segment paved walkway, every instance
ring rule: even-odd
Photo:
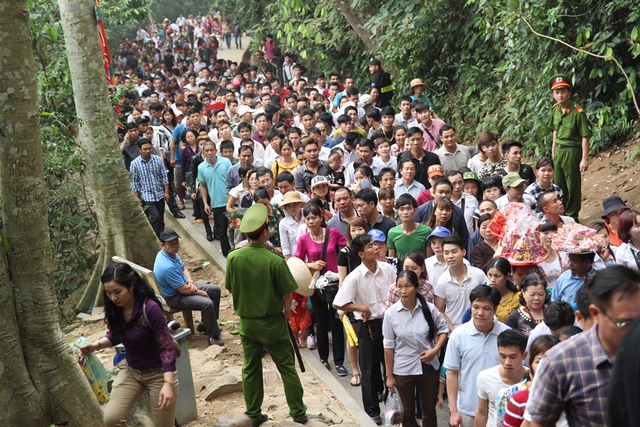
[[[354,387],[350,385],[351,376],[339,377],[336,373],[330,355],[331,371],[327,371],[325,367],[321,364],[316,351],[303,348],[301,352],[305,365],[309,368],[329,386],[333,389],[336,395],[354,417],[359,421],[361,426],[376,426],[362,409],[361,387]],[[223,278],[226,265],[226,260],[222,254],[218,240],[211,242],[207,241],[203,224],[195,224],[191,202],[186,202],[186,208],[183,212],[186,218],[178,220],[173,218],[168,212],[165,216],[166,228],[173,227],[183,239],[188,239],[192,245],[203,250],[219,269]],[[438,423],[442,427],[448,425],[449,413],[447,406],[444,410],[437,409]],[[344,367],[351,373],[351,366],[345,353]],[[385,405],[380,405],[383,412]]]

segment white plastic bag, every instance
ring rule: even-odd
[[[404,411],[403,406],[396,388],[394,387],[393,391],[388,394],[385,404],[385,426],[399,425],[402,421],[404,415]]]

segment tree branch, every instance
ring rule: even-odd
[[[614,61],[616,65],[622,73],[626,81],[633,100],[634,105],[639,118],[640,120],[640,108],[637,101],[632,84],[626,72],[616,58],[610,55],[599,55],[573,46],[559,39],[537,32],[526,19],[522,11],[521,5],[519,11],[523,20],[534,35],[559,43],[571,49],[599,59],[610,60]]]

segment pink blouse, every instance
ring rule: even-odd
[[[323,250],[324,242],[320,243],[314,242],[309,232],[299,238],[295,255],[296,257],[301,259],[308,263],[314,262],[321,259]],[[338,272],[337,255],[340,248],[347,245],[346,237],[340,233],[338,229],[334,228],[327,229],[329,233],[329,240],[327,249],[326,264],[325,272],[326,271]]]

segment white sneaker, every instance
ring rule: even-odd
[[[316,340],[314,335],[310,335],[308,336],[307,337],[307,348],[312,350],[316,348]]]

